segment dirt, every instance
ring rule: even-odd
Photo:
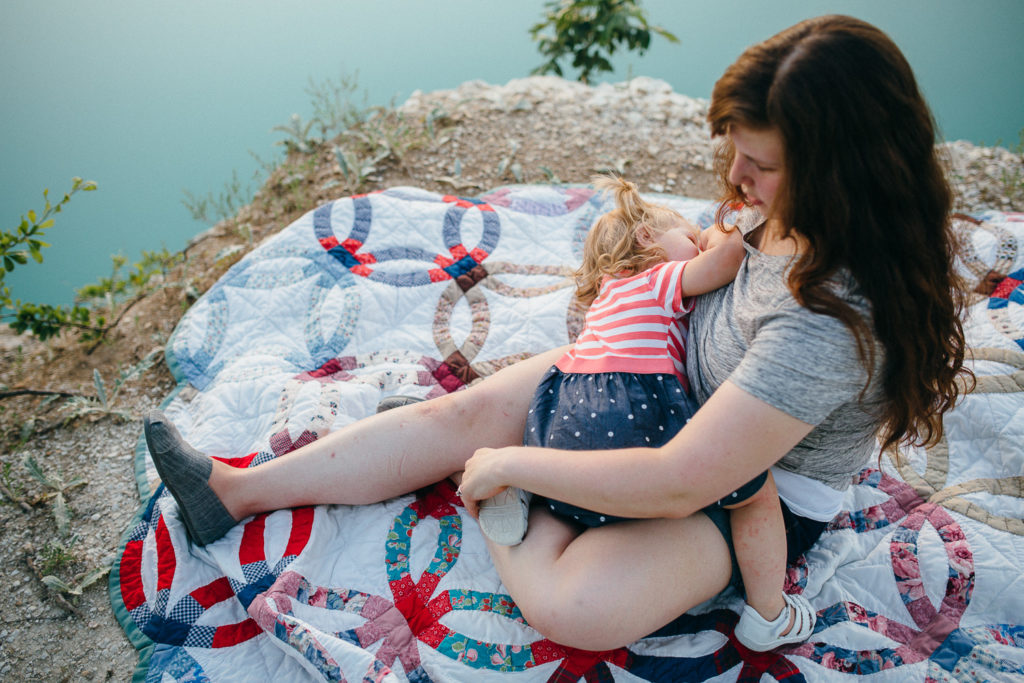
[[[185,309],[243,254],[325,200],[404,184],[467,197],[509,183],[587,183],[596,171],[619,171],[645,191],[711,199],[717,193],[706,126],[706,102],[672,93],[665,83],[641,78],[625,84],[591,87],[547,77],[513,81],[501,87],[469,82],[456,90],[414,95],[391,118],[390,154],[359,180],[343,173],[331,144],[314,145],[308,154],[294,149],[247,207],[196,237],[186,250],[187,263],[156,279],[151,292],[131,304],[118,323],[95,348],[68,334],[45,343],[3,328],[0,339],[0,391],[38,391],[0,399],[0,595],[0,680],[62,681],[131,680],[138,655],[113,616],[104,576],[77,594],[50,589],[42,579],[51,574],[72,587],[115,560],[120,540],[140,506],[133,466],[141,413],[160,404],[175,384],[159,353]],[[1024,210],[1020,182],[1024,163],[1017,152],[958,143],[946,147],[954,159],[952,175],[960,195],[959,210]],[[156,363],[122,384],[107,408],[67,420],[72,411],[56,392],[96,397],[95,372],[99,372],[109,397],[120,374],[156,353]],[[66,531],[59,527],[54,492],[60,488],[70,517]],[[34,459],[49,484],[38,481],[22,463]]]

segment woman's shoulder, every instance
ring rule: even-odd
[[[790,271],[795,262],[795,257],[775,256],[767,256],[749,261],[748,281],[747,285],[752,292],[759,293],[763,301],[770,300],[775,308],[804,312],[809,315],[828,315],[811,310],[797,300],[787,282]],[[844,268],[830,276],[826,282],[828,292],[853,308],[862,315],[870,315],[871,305],[856,280],[848,270]]]

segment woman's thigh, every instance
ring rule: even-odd
[[[464,418],[449,425],[460,434],[452,434],[453,438],[466,442],[470,450],[466,458],[472,455],[476,448],[521,445],[527,416],[536,388],[547,371],[566,351],[565,346],[537,354],[506,367],[470,387],[467,391],[450,394],[446,397],[458,406],[453,412]],[[419,405],[429,408],[429,401]]]
[[[531,512],[528,534],[522,544],[513,548],[491,547],[504,584],[530,624],[549,639],[581,649],[601,650],[624,646],[650,634],[692,608],[719,593],[728,583],[732,569],[728,547],[720,532],[703,513],[680,519],[635,520],[586,530],[582,533],[540,507]]]
[[[401,495],[440,480],[461,469],[477,448],[520,445],[527,413],[535,387],[562,350],[556,349],[525,359],[498,372],[466,390],[379,413],[347,425],[287,455],[254,468],[238,469],[216,465],[209,481],[236,518],[268,510],[322,503],[366,504]]]

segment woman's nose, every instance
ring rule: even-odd
[[[746,173],[746,169],[742,158],[737,155],[734,159],[730,168],[729,177],[729,182],[732,184],[737,186],[745,184],[749,184],[749,178]]]

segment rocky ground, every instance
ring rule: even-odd
[[[144,360],[163,346],[185,308],[247,250],[327,198],[405,184],[469,197],[505,183],[586,183],[596,171],[622,172],[646,191],[709,198],[716,194],[705,115],[707,102],[673,93],[665,83],[640,77],[624,84],[591,87],[550,77],[534,77],[496,86],[473,81],[448,92],[414,93],[404,105],[358,135],[337,139],[366,163],[345,170],[330,144],[297,144],[249,205],[195,238],[186,251],[187,263],[147,290],[94,351],[70,335],[45,343],[4,330],[0,335],[0,590],[0,680],[25,681],[130,680],[138,657],[112,614],[104,576],[74,592],[109,565],[140,503],[134,478],[133,453],[140,430],[139,416],[162,401],[175,384],[159,356],[150,367]],[[960,211],[1024,210],[1024,161],[1019,153],[956,142],[946,146]],[[96,395],[94,370],[103,378],[109,405],[84,401]],[[35,475],[24,464],[29,458],[40,466]],[[81,396],[72,407],[60,393]],[[118,385],[117,380],[134,367],[138,372]]]

